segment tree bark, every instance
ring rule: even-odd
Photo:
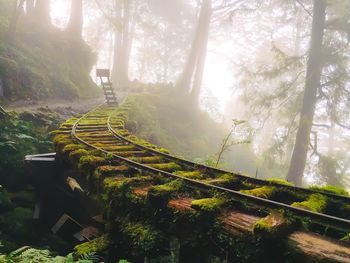
[[[320,82],[322,67],[322,61],[321,57],[322,51],[322,45],[325,25],[326,7],[326,0],[313,0],[313,15],[311,39],[305,84],[305,88],[303,101],[298,130],[297,131],[296,139],[293,152],[287,177],[288,180],[294,183],[298,186],[301,186],[306,162],[311,130],[314,116],[317,99],[317,91],[320,86]]]
[[[34,0],[26,0],[26,14],[30,16],[31,15],[33,14],[34,10]]]
[[[9,38],[12,38],[16,33],[18,20],[21,14],[22,12],[23,14],[23,7],[25,0],[21,0],[18,2],[17,0],[13,2],[13,13],[10,22],[8,30],[8,34]]]
[[[125,87],[129,84],[129,80],[128,76],[129,68],[130,54],[132,42],[134,31],[134,26],[132,23],[130,27],[131,20],[130,17],[130,0],[116,0],[116,20],[121,23],[121,28],[115,28],[115,44],[113,69],[112,78],[114,83],[119,86]]]
[[[191,97],[194,101],[198,102],[199,97],[202,84],[203,75],[206,57],[207,47],[209,32],[211,16],[211,0],[203,0],[202,4],[195,36],[188,59],[188,60],[182,75],[177,85],[178,89],[183,93],[186,94],[190,93]]]
[[[37,22],[44,25],[49,25],[51,24],[50,13],[50,0],[36,0],[35,8],[34,12],[36,17],[35,17]]]
[[[203,76],[205,65],[207,50],[208,41],[210,25],[211,15],[211,0],[205,0],[203,3],[203,13],[201,14],[201,18],[199,22],[201,23],[202,27],[199,33],[200,44],[200,48],[198,49],[196,70],[195,72],[192,90],[191,91],[191,97],[193,102],[198,106],[199,101],[200,93],[202,85]]]
[[[129,45],[130,41],[130,0],[123,0],[123,8],[122,29],[122,44],[121,59],[120,61],[121,65],[120,70],[119,81],[121,86],[126,87],[128,84],[128,72],[130,53],[130,49]]]
[[[83,1],[81,0],[72,0],[71,5],[70,19],[66,29],[69,34],[75,37],[82,38],[83,20]]]
[[[112,79],[115,84],[118,85],[119,79],[119,69],[121,65],[120,65],[119,61],[121,57],[122,45],[122,28],[119,28],[115,27],[114,32],[114,57],[112,75]],[[122,16],[122,5],[121,0],[116,0],[115,3],[115,18],[117,22],[121,22]]]
[[[193,77],[195,70],[197,62],[198,49],[200,45],[199,33],[201,30],[201,24],[200,22],[204,8],[204,1],[202,4],[198,22],[194,38],[192,44],[189,56],[188,57],[187,62],[180,79],[177,84],[178,90],[184,94],[189,93],[192,85],[193,79]],[[205,1],[207,0],[202,0]]]

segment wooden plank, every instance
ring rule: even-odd
[[[195,211],[191,206],[191,204],[194,199],[186,197],[181,197],[177,199],[173,199],[169,201],[168,205],[169,207],[181,212],[185,212],[190,211],[194,212]]]
[[[251,215],[236,211],[230,211],[230,212],[223,214],[219,217],[220,219],[223,223],[225,230],[234,235],[240,233],[252,233],[254,224],[261,218],[256,216]]]
[[[110,70],[108,69],[96,69],[96,76],[99,77],[110,77]]]
[[[289,238],[293,242],[296,247],[300,251],[307,256],[315,260],[315,262],[323,261],[336,262],[350,263],[350,251],[349,244],[345,244],[328,238],[317,234],[309,233],[299,231],[290,235]]]

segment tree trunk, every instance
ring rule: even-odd
[[[130,0],[116,0],[116,20],[121,23],[121,28],[115,28],[115,45],[114,58],[112,79],[115,84],[122,87],[126,87],[129,83],[128,73],[130,56],[131,47],[133,35],[134,31],[133,26],[134,25],[130,26]]]
[[[9,38],[12,38],[16,33],[18,20],[21,14],[22,12],[23,14],[23,7],[25,0],[21,0],[18,2],[17,0],[13,2],[13,13],[10,22],[8,30],[8,34]]]
[[[305,84],[305,88],[302,108],[300,116],[300,120],[293,152],[287,177],[288,180],[294,183],[298,186],[302,185],[302,180],[305,167],[310,139],[310,135],[313,121],[317,99],[317,91],[320,85],[320,80],[322,68],[322,62],[321,58],[323,37],[325,25],[326,5],[326,0],[314,0],[313,9],[313,15],[311,39]]]
[[[34,13],[35,11],[35,18],[37,22],[43,25],[49,25],[51,24],[50,13],[50,0],[36,0],[35,8]]]
[[[120,64],[119,60],[121,59],[122,41],[122,29],[120,28],[115,27],[114,32],[114,54],[112,76],[113,84],[114,82],[117,86],[118,85],[119,79],[119,69],[121,65]],[[122,7],[121,0],[116,0],[115,3],[115,18],[117,22],[121,22],[122,16]]]
[[[26,0],[26,14],[30,16],[31,15],[33,14],[34,10],[34,0]]]
[[[130,49],[129,45],[130,41],[130,0],[123,0],[123,8],[122,29],[122,45],[121,58],[120,63],[121,63],[119,79],[120,85],[125,88],[128,84],[128,70],[130,54]]]
[[[200,40],[200,48],[198,49],[196,70],[195,72],[192,90],[191,91],[191,97],[193,102],[198,106],[199,101],[200,93],[202,85],[203,76],[205,65],[207,50],[208,41],[210,25],[211,15],[211,0],[205,0],[203,3],[203,13],[201,14],[201,18],[199,22],[202,26],[200,32],[198,32],[198,37]]]
[[[180,79],[177,84],[178,90],[184,94],[189,93],[192,85],[193,80],[193,76],[195,72],[195,67],[196,69],[198,51],[200,44],[199,33],[201,30],[201,23],[200,23],[202,15],[204,8],[204,2],[203,2],[201,8],[200,14],[195,34],[193,41],[188,59],[185,67]],[[202,1],[207,1],[208,0],[204,0]]]
[[[197,27],[195,35],[188,60],[180,80],[177,85],[178,89],[182,92],[186,94],[190,93],[193,100],[198,101],[200,93],[202,82],[205,63],[209,31],[211,15],[211,0],[203,0],[200,13]]]
[[[78,38],[82,38],[83,18],[83,1],[81,0],[72,0],[71,7],[70,18],[69,22],[67,26],[67,32],[71,35]]]

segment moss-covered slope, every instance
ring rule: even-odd
[[[96,95],[97,89],[89,76],[95,57],[85,42],[68,37],[66,33],[57,29],[52,26],[48,27],[43,27],[34,20],[36,18],[29,18],[24,14],[21,15],[19,20],[16,34],[10,38],[7,33],[11,11],[11,1],[0,0],[0,98],[3,97],[7,99],[26,99],[57,98],[72,99],[78,97],[84,97]]]

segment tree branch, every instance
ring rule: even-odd
[[[303,9],[310,17],[313,17],[312,13],[308,10],[307,9],[304,5],[304,4],[299,1],[301,0],[296,0],[296,1]]]
[[[318,133],[314,131],[310,132],[314,135],[314,144],[312,145],[311,141],[310,144],[311,149],[313,149],[313,151],[311,155],[311,156],[316,155],[319,157],[322,155],[318,152]]]
[[[0,104],[0,116],[3,118],[5,118],[9,115],[8,114],[2,106]]]
[[[316,127],[320,127],[329,129],[332,127],[330,125],[326,124],[321,124],[313,123],[312,126]]]

